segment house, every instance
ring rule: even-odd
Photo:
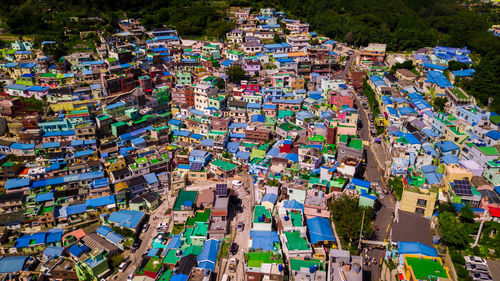
[[[307,219],[308,233],[310,238],[311,244],[316,245],[333,245],[336,241],[329,221],[327,218],[319,217],[315,217],[313,218]]]
[[[152,211],[157,208],[159,204],[159,200],[158,196],[153,193],[149,192],[140,195],[136,197],[129,201],[130,209],[130,210],[139,211]]]
[[[206,166],[209,161],[210,161],[211,157],[211,153],[207,152],[208,151],[196,150],[192,150],[190,153],[189,157],[189,161],[190,165],[192,165],[196,163],[201,164],[202,167]]]
[[[327,279],[326,267],[323,261],[314,259],[305,260],[299,259],[290,259],[290,273],[294,276],[294,280],[298,280],[303,281],[310,280],[323,281]]]
[[[195,204],[198,193],[197,191],[187,191],[180,189],[177,198],[175,202],[172,214],[173,214],[173,222],[177,224],[186,222],[188,218],[193,216],[196,207]]]
[[[404,211],[420,214],[426,218],[430,218],[433,214],[435,205],[438,195],[436,192],[429,192],[427,193],[419,191],[415,191],[407,189],[406,188],[403,192],[401,200],[401,205],[400,209]]]
[[[84,260],[77,262],[75,268],[77,275],[80,280],[92,280],[94,281],[101,280],[102,277],[109,273],[110,271],[106,252],[102,250],[96,249],[90,252],[88,257]]]
[[[115,224],[119,227],[129,229],[137,233],[139,227],[145,216],[145,214],[143,211],[123,210],[112,212],[107,218],[107,222]]]
[[[330,277],[329,280],[334,281],[342,281],[344,276],[347,280],[358,281],[363,280],[361,267],[363,264],[363,257],[351,255],[347,250],[333,249],[329,251],[329,262],[328,273]],[[346,269],[346,265],[349,270],[342,270]],[[341,272],[344,274],[337,274]]]

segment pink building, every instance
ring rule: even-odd
[[[337,109],[339,109],[343,107],[341,106],[346,106],[353,109],[354,99],[350,91],[346,90],[341,90],[339,91],[332,91],[327,95],[329,95],[329,99],[328,100],[330,105],[333,105],[337,107]]]

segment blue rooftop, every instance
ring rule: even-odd
[[[308,230],[311,242],[313,244],[324,241],[336,241],[328,219],[321,217],[315,217],[313,218],[307,219]]]
[[[117,224],[121,227],[132,229],[135,229],[143,218],[145,214],[144,212],[139,211],[123,210],[119,210],[121,211],[114,212],[109,215],[108,220],[109,221]]]

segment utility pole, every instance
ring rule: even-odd
[[[360,229],[360,232],[358,246],[358,252],[361,248],[362,238],[362,234],[364,223],[365,211],[363,211],[362,221]]]
[[[473,247],[477,246],[480,238],[483,227],[487,217],[487,211],[485,210],[482,217],[481,218],[481,223],[477,234],[476,237],[475,241],[472,247]]]

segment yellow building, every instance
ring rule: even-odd
[[[105,169],[106,169],[108,173],[110,173],[117,170],[122,169],[126,167],[126,162],[124,157],[120,157],[116,158],[108,159],[105,164]]]
[[[128,190],[128,186],[126,182],[119,182],[114,185],[115,191],[115,192],[119,192],[124,190]]]
[[[434,192],[425,193],[418,190],[411,190],[405,189],[402,194],[401,205],[400,210],[419,214],[425,217],[430,217],[432,216],[438,194]]]
[[[417,255],[403,254],[404,262],[404,270],[405,280],[414,281],[443,281],[452,280],[449,273],[449,268],[443,265],[441,258],[435,257]]]
[[[297,90],[304,89],[305,81],[305,79],[301,77],[297,77],[295,80],[290,83],[290,86],[292,90]]]
[[[453,164],[445,166],[443,177],[443,181],[445,184],[445,190],[446,190],[450,187],[450,183],[454,181],[455,180],[471,180],[473,175],[470,171],[464,168],[457,164]]]

